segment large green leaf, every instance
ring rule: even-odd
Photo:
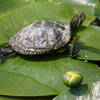
[[[84,29],[80,30],[79,34],[80,38],[79,41],[76,46],[76,50],[78,54],[78,59],[93,60],[100,60],[100,27],[94,26],[90,26]]]
[[[52,88],[45,85],[36,80],[36,79],[25,76],[20,74],[16,74],[11,72],[10,73],[5,71],[1,71],[0,69],[0,88],[1,86],[0,94],[2,95],[6,94],[4,95],[20,96],[39,96],[43,95],[41,96],[46,95],[44,96],[48,95],[57,94],[57,90],[56,92],[54,88],[53,90]]]
[[[19,56],[15,58],[6,60],[5,62],[0,65],[0,69],[3,73],[3,71],[5,72],[0,75],[4,75],[6,76],[1,76],[0,81],[0,94],[4,95],[23,96],[37,95],[41,95],[41,96],[45,94],[46,95],[50,94],[55,95],[55,91],[57,95],[59,93],[60,93],[68,89],[64,84],[63,81],[63,75],[66,71],[75,70],[79,71],[80,72],[84,75],[84,83],[88,85],[98,80],[99,80],[100,71],[98,66],[94,65],[95,64],[85,63],[80,61],[67,58],[66,59],[65,53],[63,56],[62,54],[60,55],[40,56],[37,57],[37,56],[30,58],[24,56],[19,57]],[[48,92],[44,90],[42,86],[41,84],[42,84],[47,87],[49,87],[48,90]],[[30,85],[30,81],[27,80],[31,79],[34,80],[32,86],[32,81]],[[39,81],[40,85],[38,88],[38,84],[34,84]],[[20,77],[22,76],[26,76],[22,78],[17,78],[15,77]],[[6,85],[5,87],[6,83],[10,83],[7,86]],[[51,93],[50,89],[50,86],[52,91]],[[18,85],[18,88],[15,86]],[[40,88],[41,85],[42,88]],[[7,89],[7,91],[4,90]],[[30,93],[34,92],[33,93],[33,94]],[[6,74],[9,73],[8,75]],[[38,92],[41,91],[43,92]],[[89,76],[89,80],[88,78]],[[12,74],[14,75],[11,75]],[[7,79],[9,80],[6,80]],[[7,81],[4,81],[5,80]],[[27,81],[24,81],[25,80]]]

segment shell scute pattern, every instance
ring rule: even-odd
[[[69,25],[65,25],[61,23],[57,22],[53,22],[41,21],[42,22],[34,23],[24,28],[12,37],[10,41],[10,44],[15,51],[20,53],[23,54],[33,55],[34,54],[39,54],[48,53],[59,48],[64,46],[65,45],[69,42],[71,36],[70,29]]]

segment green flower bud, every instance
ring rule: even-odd
[[[67,86],[71,87],[75,87],[79,86],[82,82],[83,81],[83,77],[82,74],[78,73],[80,72],[72,71],[67,72],[65,73],[63,79],[64,77],[64,82]]]

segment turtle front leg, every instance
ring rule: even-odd
[[[69,43],[67,49],[68,47],[68,55],[69,57],[73,57],[73,44]]]
[[[72,58],[74,58],[78,55],[76,53],[75,55],[74,46],[75,45],[77,40],[79,40],[79,38],[80,37],[76,36],[75,37],[74,36],[72,40],[71,38],[70,44],[69,42],[67,49],[68,47],[68,56]]]

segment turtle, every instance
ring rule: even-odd
[[[10,40],[7,44],[0,46],[0,56],[2,56],[10,54],[14,52],[16,52],[20,54],[27,55],[34,55],[47,54],[55,51],[59,53],[59,52],[63,52],[63,51],[67,50],[68,53],[67,54],[68,56],[73,57],[74,53],[73,51],[74,45],[77,35],[76,35],[78,30],[80,26],[83,22],[85,18],[85,13],[81,11],[81,12],[78,13],[71,19],[70,24],[64,24],[60,22],[53,22],[44,20],[42,21],[33,23],[25,27],[19,31],[13,36],[12,36]]]

